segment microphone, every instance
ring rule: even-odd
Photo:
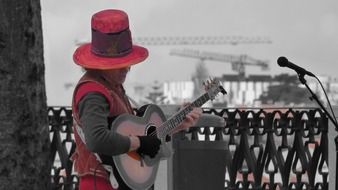
[[[286,57],[279,57],[277,61],[277,62],[280,67],[287,67],[291,69],[296,71],[299,74],[301,74],[306,75],[304,74],[314,77],[316,76],[312,73],[308,71],[301,67],[300,67],[289,61],[288,60]]]

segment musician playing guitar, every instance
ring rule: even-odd
[[[118,156],[128,155],[131,159],[135,158],[137,166],[153,171],[153,166],[143,166],[148,163],[143,163],[143,158],[154,158],[158,153],[163,142],[154,132],[150,133],[125,133],[117,131],[128,131],[128,119],[124,120],[120,126],[114,128],[109,125],[120,115],[126,114],[133,115],[134,113],[123,88],[123,84],[132,65],[137,64],[145,60],[148,56],[148,52],[146,48],[133,44],[129,27],[128,17],[126,13],[120,10],[114,10],[110,9],[101,11],[94,14],[91,21],[92,37],[91,43],[84,44],[78,47],[73,55],[74,62],[84,68],[86,72],[79,81],[74,91],[72,106],[74,122],[73,126],[76,145],[76,150],[72,157],[74,164],[74,168],[80,178],[79,190],[110,190],[117,189],[121,190],[132,189],[150,189],[149,182],[143,183],[136,178],[135,182],[126,183],[127,179],[119,174],[129,175],[121,170],[115,165],[125,161]],[[190,112],[185,115],[183,120],[173,129],[168,133],[171,134],[194,125],[202,113],[201,109],[191,106]],[[146,175],[148,174],[131,169],[133,175]],[[155,113],[150,116],[154,118],[163,116]],[[112,157],[118,160],[113,161]],[[136,118],[135,123],[139,123]]]

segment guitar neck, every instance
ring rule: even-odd
[[[187,114],[191,112],[193,109],[193,107],[200,107],[209,100],[210,100],[208,93],[206,93],[202,95],[189,105],[174,115],[161,125],[158,130],[158,135],[161,139],[166,137],[172,129],[176,128],[185,118]]]

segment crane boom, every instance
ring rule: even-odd
[[[272,43],[270,39],[266,37],[254,36],[255,37],[233,36],[161,36],[157,37],[139,37],[133,38],[133,39],[136,44],[147,45],[215,45],[228,44],[232,45],[243,44],[256,44],[260,43],[265,44],[263,43],[268,44]]]
[[[228,44],[232,45],[243,44],[268,44],[272,43],[270,39],[266,37],[254,36],[255,37],[233,36],[165,36],[151,37],[153,36],[147,37],[137,37],[133,38],[133,43],[141,45],[157,46],[176,45],[221,45]],[[89,40],[83,39],[77,39],[73,42],[78,46],[89,42]]]

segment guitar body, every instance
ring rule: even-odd
[[[114,163],[119,173],[126,184],[131,188],[137,190],[144,190],[150,188],[154,183],[156,176],[159,164],[160,159],[164,157],[163,152],[168,152],[168,147],[164,147],[166,146],[165,142],[162,142],[161,149],[154,159],[147,156],[141,157],[135,151],[123,154],[117,156],[113,156]],[[158,126],[160,126],[166,119],[165,115],[159,107],[151,104],[141,108],[145,110],[142,116],[137,116],[129,114],[123,114],[119,116],[112,122],[112,126],[111,130],[117,133],[127,136],[131,135],[138,136],[149,135],[156,132]]]
[[[165,142],[165,137],[184,120],[186,115],[195,107],[201,107],[206,101],[214,99],[218,93],[226,94],[226,92],[218,80],[215,79],[207,82],[205,86],[207,91],[193,102],[166,120],[165,116],[161,109],[157,106],[153,104],[141,107],[142,115],[135,116],[128,114],[124,114],[117,117],[111,124],[111,130],[117,133],[127,136],[132,135],[137,136],[152,135],[156,135],[162,142],[159,152],[153,159],[147,156],[142,157],[134,151],[123,154],[117,156],[113,156],[114,163],[120,175],[124,181],[131,189],[138,190],[145,190],[150,188],[154,184],[159,164],[160,159],[164,157],[169,157],[171,153],[169,146]]]

